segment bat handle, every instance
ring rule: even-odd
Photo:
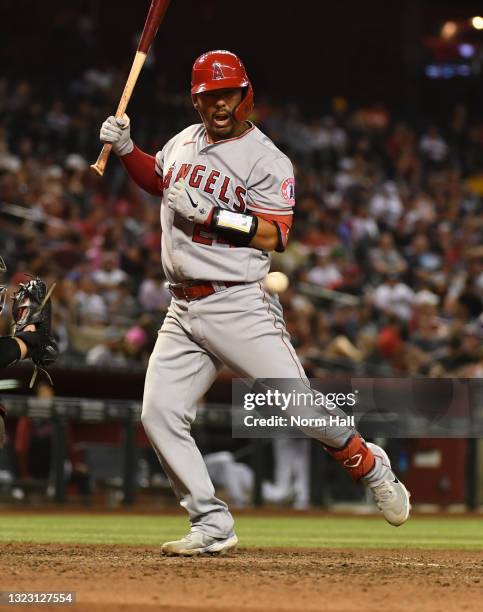
[[[116,118],[120,118],[124,116],[129,101],[140,72],[146,58],[146,53],[137,51],[127,80],[115,115]],[[108,143],[105,143],[97,160],[90,168],[100,176],[104,174],[105,168],[112,149],[112,144]]]
[[[89,167],[100,176],[103,176],[107,162],[109,158],[112,148],[112,143],[105,143],[103,146],[98,158],[95,163]]]

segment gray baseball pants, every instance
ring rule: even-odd
[[[182,506],[187,510],[192,526],[215,538],[223,538],[232,534],[234,522],[226,504],[215,496],[215,491],[201,454],[190,433],[191,423],[195,420],[197,403],[212,385],[223,363],[242,378],[255,379],[265,378],[300,379],[300,392],[307,392],[308,381],[285,328],[281,306],[277,298],[268,295],[262,288],[260,283],[249,283],[228,288],[202,299],[189,302],[177,299],[172,300],[149,362],[145,382],[142,416],[143,426]],[[306,431],[309,435],[334,448],[341,448],[354,432],[353,427],[333,426]],[[377,482],[387,467],[377,462],[370,476]]]

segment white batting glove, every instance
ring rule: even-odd
[[[119,156],[123,156],[131,153],[134,147],[134,144],[130,136],[130,122],[129,118],[126,114],[121,118],[116,118],[113,116],[109,116],[103,123],[100,130],[100,140],[104,143],[110,143],[114,152]]]
[[[169,208],[191,222],[198,224],[209,225],[211,220],[214,207],[213,205],[202,201],[197,194],[187,189],[184,179],[181,179],[174,184],[168,195],[168,204]]]

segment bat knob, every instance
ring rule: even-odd
[[[104,172],[104,168],[100,168],[97,164],[93,164],[91,165],[90,166],[91,170],[99,176],[103,176]]]

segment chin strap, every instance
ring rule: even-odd
[[[248,87],[244,91],[244,96],[242,100],[235,109],[234,114],[235,119],[240,122],[247,120],[253,110],[254,104],[254,94],[251,82],[249,82]]]

